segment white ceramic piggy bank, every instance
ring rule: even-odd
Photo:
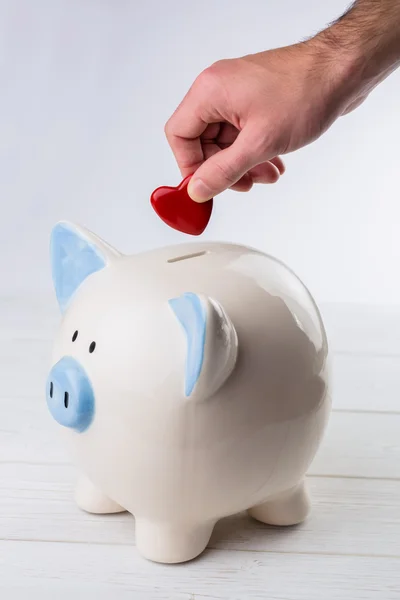
[[[164,248],[134,256],[123,256],[87,230],[62,222],[53,229],[51,245],[52,270],[56,293],[64,317],[55,342],[53,365],[48,378],[46,394],[50,412],[65,433],[82,474],[76,489],[76,501],[81,508],[94,513],[113,513],[126,510],[135,515],[137,548],[145,557],[158,562],[184,562],[200,554],[207,545],[214,526],[218,519],[247,509],[252,517],[269,524],[290,526],[306,518],[310,506],[303,479],[324,434],[330,410],[327,370],[327,344],[323,323],[313,299],[299,279],[280,262],[260,252],[237,245],[203,242]]]

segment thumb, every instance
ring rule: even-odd
[[[233,185],[252,168],[261,163],[264,159],[261,152],[257,152],[254,148],[255,144],[249,138],[248,132],[244,129],[240,133],[232,145],[225,149],[219,151],[205,161],[196,171],[190,181],[188,187],[188,193],[193,200],[199,202],[205,202]]]

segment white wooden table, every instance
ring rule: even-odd
[[[0,307],[0,598],[6,600],[21,599],[134,599],[284,600],[400,600],[400,309],[341,305],[322,307],[333,352],[334,409],[324,443],[310,471],[309,480],[314,499],[313,515],[301,527],[286,529],[269,528],[240,515],[222,521],[217,525],[208,549],[199,559],[183,565],[166,566],[149,563],[136,553],[133,518],[126,514],[105,517],[86,514],[73,505],[72,491],[75,474],[45,404],[44,389],[52,338],[58,319],[56,307],[38,299],[2,298]]]

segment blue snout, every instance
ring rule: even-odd
[[[94,415],[94,393],[89,379],[84,369],[77,360],[69,356],[65,356],[51,368],[46,387],[46,396],[49,409],[53,417],[59,424],[76,430],[82,432],[89,427]]]

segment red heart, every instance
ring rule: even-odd
[[[192,200],[187,191],[188,184],[192,175],[188,175],[177,187],[162,186],[153,191],[151,198],[151,203],[158,216],[169,226],[181,232],[193,235],[200,235],[205,229],[210,219],[213,205],[213,199],[203,203],[198,203]]]

